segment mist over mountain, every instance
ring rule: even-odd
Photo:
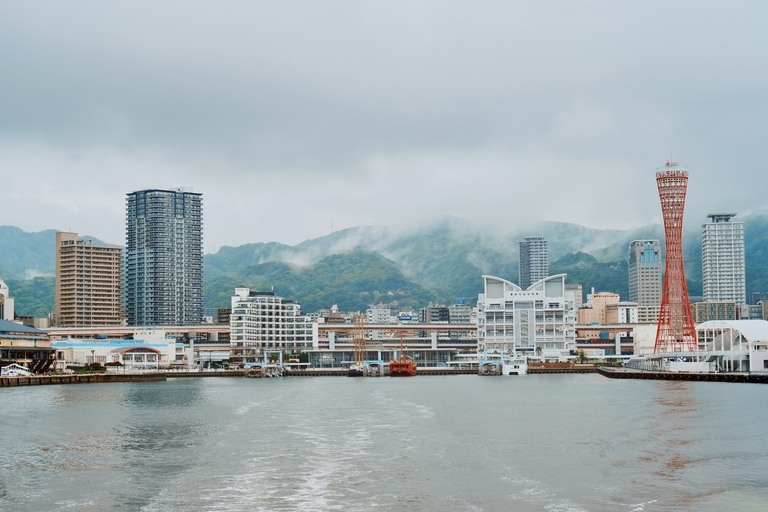
[[[591,288],[628,295],[627,252],[629,242],[633,239],[663,236],[663,229],[653,225],[633,230],[601,230],[560,222],[545,222],[519,229],[505,225],[480,225],[463,219],[445,218],[429,225],[395,227],[363,226],[340,231],[293,246],[272,243],[225,247],[205,259],[206,305],[226,308],[235,282],[262,289],[267,285],[281,295],[296,298],[307,312],[337,304],[343,309],[363,310],[371,304],[379,303],[393,307],[418,307],[426,305],[425,296],[434,302],[445,303],[462,300],[472,304],[482,290],[482,274],[492,275],[517,282],[519,266],[519,242],[527,236],[543,236],[548,240],[551,274],[566,272],[570,282],[579,283],[587,290]],[[359,277],[370,282],[374,288],[358,290],[354,296],[334,277],[349,270],[345,260],[353,254],[358,262],[375,257],[388,268],[396,268],[411,285],[396,289],[370,274],[377,265],[368,264],[369,273]],[[331,303],[315,302],[319,295],[308,289],[297,289],[295,284],[310,281],[324,289],[322,297],[331,299]],[[278,263],[286,265],[282,275],[274,275],[265,265]],[[325,259],[332,256],[334,264]],[[402,293],[413,288],[413,293]]]
[[[490,274],[516,281],[518,273],[519,243],[525,236],[542,235],[548,240],[551,260],[576,252],[594,250],[612,242],[626,233],[616,230],[600,230],[558,222],[547,222],[516,231],[506,226],[481,226],[463,219],[446,218],[429,225],[396,227],[362,226],[339,231],[325,237],[309,240],[295,246],[272,243],[225,247],[205,258],[206,304],[225,308],[232,292],[222,292],[221,285],[238,279],[244,283],[274,286],[276,293],[289,296],[284,290],[295,290],[295,280],[318,280],[313,275],[320,271],[323,278],[319,280],[325,289],[338,282],[333,276],[351,268],[343,261],[352,253],[358,262],[376,257],[398,269],[404,279],[417,287],[408,297],[429,297],[433,301],[445,303],[460,299],[473,303],[482,287],[482,274]],[[366,274],[360,278],[376,285],[376,289],[360,290],[354,301],[345,288],[339,286],[333,291],[340,299],[322,305],[313,301],[317,295],[306,290],[302,298],[297,298],[308,311],[337,304],[344,309],[365,309],[369,304],[378,303],[416,307],[426,305],[403,299],[403,289],[392,289],[385,281]],[[264,283],[265,264],[281,263],[289,265],[281,276],[275,276],[273,283]],[[335,256],[335,265],[328,265],[327,258]],[[334,293],[323,293],[328,298]],[[376,265],[369,265],[370,272]]]
[[[48,230],[30,233],[13,226],[0,226],[0,279],[31,279],[37,276],[53,276],[55,263],[55,236],[56,230]]]
[[[363,226],[343,230],[292,246],[273,242],[221,247],[217,252],[204,256],[204,302],[206,307],[227,308],[235,286],[246,286],[256,290],[273,290],[279,295],[300,302],[303,310],[309,312],[337,304],[343,310],[361,311],[373,303],[398,308],[417,308],[430,303],[449,303],[461,299],[472,305],[482,290],[482,274],[492,275],[516,282],[518,278],[519,242],[526,236],[543,236],[548,240],[551,274],[568,273],[568,282],[581,284],[585,294],[591,290],[619,293],[625,299],[628,292],[627,259],[629,242],[639,239],[664,239],[663,227],[655,224],[628,230],[601,230],[560,222],[543,222],[532,226],[516,227],[505,224],[479,224],[462,219],[449,217],[430,224],[389,227]],[[19,315],[42,316],[53,308],[54,229],[30,234],[14,227],[1,226],[0,231],[0,277],[10,285]],[[753,215],[741,219],[745,224],[745,236],[748,291],[768,291],[768,215]],[[684,256],[690,295],[701,295],[701,245],[700,224],[688,228],[684,234]]]

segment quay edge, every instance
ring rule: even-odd
[[[154,373],[134,374],[84,374],[62,375],[41,375],[26,377],[0,377],[0,387],[36,386],[41,385],[80,384],[114,382],[157,382],[166,380],[166,374],[162,372],[152,372]]]
[[[716,373],[672,372],[645,370],[640,370],[625,368],[611,368],[601,367],[596,371],[607,378],[620,379],[672,380],[679,381],[733,382],[738,383],[749,383],[768,384],[768,373]]]

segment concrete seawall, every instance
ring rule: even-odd
[[[284,373],[283,376],[348,376],[348,369],[342,368],[311,368],[300,370],[291,370]],[[418,367],[416,376],[443,375],[477,375],[477,370],[462,369],[442,367]],[[383,376],[388,378],[388,375]]]
[[[26,377],[0,377],[0,387],[101,383],[112,382],[157,382],[177,378],[242,377],[246,375],[245,370],[223,370],[219,371],[186,371],[127,373],[77,374],[67,375],[46,375]],[[606,377],[616,379],[638,379],[692,381],[754,383],[768,384],[768,373],[707,373],[661,372],[635,370],[626,368],[585,366],[574,365],[560,368],[528,367],[528,374],[597,373]],[[313,368],[307,369],[285,371],[283,377],[342,376],[347,376],[349,370],[340,368]],[[418,368],[416,376],[443,375],[477,375],[477,370],[436,367]]]
[[[34,386],[41,385],[80,384],[114,382],[143,382],[166,381],[166,374],[162,372],[155,372],[153,373],[131,374],[83,374],[61,375],[45,375],[26,377],[0,377],[0,387]]]
[[[757,383],[768,384],[768,373],[703,373],[681,372],[672,372],[637,370],[626,368],[599,368],[598,372],[608,378],[621,379],[673,380],[678,381],[732,382],[741,383]]]
[[[242,377],[246,375],[246,370],[225,370],[203,371],[171,371],[164,373],[168,379],[175,378],[189,378],[212,377]]]
[[[529,366],[527,370],[529,374],[545,374],[568,373],[598,373],[598,368],[594,366],[574,366],[559,368],[531,367]]]

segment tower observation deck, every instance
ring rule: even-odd
[[[683,218],[688,178],[688,170],[669,160],[663,168],[659,168],[656,177],[664,222],[666,245],[666,260],[661,303],[654,353],[696,351],[698,347],[684,271],[682,248]]]

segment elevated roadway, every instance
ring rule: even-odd
[[[207,324],[192,326],[146,326],[142,327],[132,326],[100,326],[78,327],[51,327],[46,330],[48,334],[52,339],[74,338],[95,338],[101,335],[111,339],[120,339],[134,336],[142,331],[159,330],[164,330],[167,335],[185,337],[192,333],[205,334],[207,340],[211,340],[213,334],[228,333],[230,329],[229,325]]]

